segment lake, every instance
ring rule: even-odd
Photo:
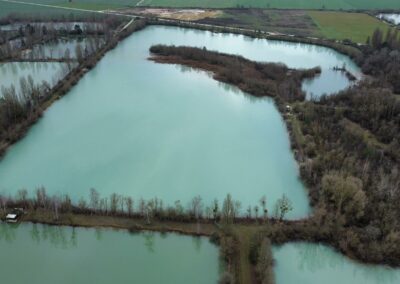
[[[275,271],[276,284],[300,284],[304,283],[311,284],[334,284],[338,283],[345,284],[397,284],[400,280],[400,269],[394,269],[381,265],[369,265],[358,263],[335,251],[330,247],[319,244],[300,243],[289,243],[282,246],[275,246],[273,249],[273,255],[276,262],[274,271]]]
[[[211,50],[240,54],[252,60],[282,62],[293,68],[309,68],[320,65],[323,71],[320,77],[305,88],[311,90],[320,83],[325,87],[318,91],[329,93],[335,91],[337,86],[333,86],[330,78],[333,66],[342,66],[344,62],[350,69],[358,70],[349,58],[327,48],[301,44],[253,39],[241,35],[223,34],[171,27],[152,26],[132,35],[104,57],[99,64],[72,89],[69,94],[46,111],[43,118],[31,128],[27,136],[10,149],[0,164],[0,192],[14,193],[22,187],[32,191],[43,184],[51,194],[68,192],[76,201],[80,196],[87,197],[90,188],[95,187],[104,197],[114,192],[131,196],[135,199],[159,197],[168,205],[179,199],[185,206],[195,195],[200,195],[207,206],[216,198],[221,202],[228,192],[241,202],[243,211],[250,205],[257,205],[261,196],[266,195],[270,212],[276,200],[285,193],[292,200],[294,207],[288,218],[304,217],[311,213],[306,191],[299,178],[298,167],[291,151],[286,126],[272,99],[256,99],[231,86],[214,81],[208,74],[179,66],[158,64],[147,60],[150,45],[161,43],[179,45],[204,46]]]
[[[121,283],[168,283],[172,284],[187,283],[216,283],[219,275],[219,252],[218,247],[210,243],[207,238],[200,238],[170,234],[164,234],[145,232],[132,235],[126,231],[119,231],[108,229],[90,229],[30,224],[24,223],[17,226],[0,223],[0,249],[1,283],[26,284],[48,284],[52,283],[65,284],[75,283],[79,284],[94,283],[98,284]]]

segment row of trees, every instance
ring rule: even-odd
[[[388,83],[392,88],[395,93],[400,93],[400,34],[398,29],[389,29],[385,35],[380,29],[376,29],[371,38],[367,40],[368,45],[363,48],[364,58],[362,65],[362,69],[365,74],[368,74],[373,76]]]
[[[226,224],[233,224],[237,219],[257,220],[266,222],[269,218],[266,203],[266,198],[264,195],[260,200],[259,205],[248,208],[247,215],[243,215],[241,208],[241,202],[233,199],[231,195],[227,194],[221,204],[216,198],[210,205],[206,206],[200,196],[195,196],[185,207],[180,200],[175,201],[173,205],[165,204],[160,198],[154,198],[147,200],[141,198],[136,200],[131,197],[113,193],[108,197],[102,197],[98,191],[92,188],[90,191],[88,199],[82,198],[74,203],[69,195],[48,195],[44,186],[35,190],[35,196],[30,198],[26,189],[19,190],[14,198],[4,195],[0,195],[0,207],[4,213],[9,208],[18,207],[16,206],[27,208],[31,210],[42,209],[54,211],[54,216],[57,220],[60,212],[65,213],[71,212],[95,215],[127,216],[130,217],[143,217],[149,223],[155,218],[163,220],[195,221],[204,220],[220,220]],[[276,201],[273,217],[282,221],[293,208],[291,202],[286,195],[284,195]],[[263,208],[263,216],[258,215],[259,207]]]

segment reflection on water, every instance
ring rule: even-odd
[[[201,196],[205,206],[209,206],[215,198],[221,203],[228,193],[242,202],[242,208],[257,204],[260,197],[264,195],[268,196],[268,207],[272,210],[275,201],[285,193],[293,201],[294,209],[287,218],[296,218],[308,216],[310,209],[305,189],[298,176],[298,168],[291,151],[287,130],[279,112],[271,99],[257,99],[242,93],[238,88],[217,82],[202,72],[182,71],[187,69],[165,64],[158,64],[148,60],[150,46],[156,43],[198,46],[206,45],[207,49],[240,54],[251,59],[262,61],[290,60],[282,56],[285,52],[298,54],[309,53],[297,45],[271,43],[265,40],[245,41],[243,36],[225,35],[168,27],[151,26],[128,37],[104,57],[94,69],[87,73],[69,93],[50,107],[40,121],[31,128],[28,135],[12,147],[0,163],[0,192],[12,194],[21,188],[27,188],[31,193],[37,186],[44,185],[49,194],[68,193],[75,201],[82,197],[87,198],[89,188],[96,188],[104,198],[114,192],[135,198],[160,198],[166,204],[173,204],[177,199],[187,204],[196,194]],[[336,61],[327,55],[325,59]],[[294,65],[304,66],[300,61]]]
[[[189,283],[215,283],[219,273],[219,267],[218,248],[203,238],[197,238],[172,234],[162,234],[151,232],[144,232],[130,235],[126,230],[96,229],[91,229],[23,223],[18,225],[12,225],[0,223],[0,252],[1,283],[23,284],[28,283],[32,284],[73,283],[83,284],[90,283],[102,284],[117,283],[162,283],[181,284],[188,283],[188,279],[195,279]],[[19,271],[23,266],[23,274]]]
[[[29,75],[31,76],[35,84],[39,84],[43,81],[45,81],[51,85],[49,86],[53,86],[62,78],[68,73],[68,68],[67,64],[62,63],[50,62],[16,62],[12,63],[6,63],[0,64],[0,91],[3,87],[6,88],[10,88],[12,84],[16,89],[18,93],[20,89],[20,80],[23,78],[27,79]],[[0,93],[1,96],[1,90]]]
[[[321,283],[332,284],[336,283],[373,284],[383,283],[390,284],[398,283],[400,276],[400,269],[394,269],[380,265],[365,265],[351,260],[327,246],[316,244],[303,243],[299,242],[286,244],[282,246],[273,248],[273,254],[276,261],[275,274],[277,284],[303,283],[312,284],[317,284]]]
[[[222,34],[171,27],[151,26],[130,36],[109,53],[64,97],[47,110],[43,118],[31,128],[28,135],[12,147],[0,163],[0,191],[12,194],[22,187],[33,191],[37,186],[44,185],[49,194],[68,193],[75,200],[87,196],[90,188],[96,188],[104,198],[114,192],[135,198],[160,198],[167,204],[172,204],[178,199],[185,203],[190,201],[194,195],[200,195],[207,207],[215,198],[221,202],[228,193],[242,202],[242,208],[256,205],[261,196],[266,195],[269,210],[283,193],[290,197],[295,208],[287,218],[298,218],[307,216],[310,212],[309,203],[305,189],[299,178],[298,167],[291,152],[288,134],[282,117],[271,99],[256,99],[242,93],[238,88],[217,82],[202,72],[193,72],[188,69],[149,61],[149,47],[154,44],[170,44],[195,46],[243,56],[252,60],[284,63],[293,68],[310,68],[320,65],[323,71],[317,82],[326,79],[332,67],[346,65],[349,70],[358,70],[349,58],[330,49],[309,45],[249,38],[241,35]],[[314,89],[329,93],[335,85],[324,84]]]

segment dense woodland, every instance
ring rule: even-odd
[[[349,255],[370,262],[396,264],[400,264],[400,228],[399,224],[400,212],[399,204],[400,196],[400,99],[391,92],[396,88],[390,83],[394,80],[393,73],[379,73],[376,78],[369,78],[351,88],[336,95],[323,97],[317,101],[304,101],[301,96],[284,96],[288,89],[274,93],[279,107],[284,103],[291,103],[294,112],[284,113],[291,133],[293,147],[301,167],[301,175],[309,190],[309,194],[316,213],[312,218],[301,223],[289,223],[280,228],[275,226],[263,234],[275,242],[294,240],[322,241],[332,245]],[[226,74],[218,70],[214,76],[215,79],[233,84],[253,95],[258,96],[271,94],[257,84],[252,85],[254,78],[267,81],[276,79],[281,80],[280,74],[287,74],[287,69],[280,65],[260,64],[268,70],[274,70],[272,77],[268,71],[257,77],[249,70],[243,67],[242,59],[203,50],[181,47],[153,46],[150,51],[158,56],[154,60],[165,63],[178,63],[213,71],[214,70],[197,62],[229,66],[230,73]],[[398,42],[388,44],[371,45],[367,50],[373,50],[365,61],[364,66],[372,65],[371,70],[379,70],[378,66],[385,68],[396,70],[396,61],[388,61],[387,58],[377,59],[375,55],[381,52],[398,53]],[[276,65],[281,68],[275,71]],[[247,85],[258,86],[253,88]],[[259,65],[253,62],[253,66]]]
[[[364,58],[361,62],[362,70],[365,74],[371,75],[388,83],[388,87],[392,88],[393,92],[400,94],[400,36],[399,29],[388,30],[388,31],[385,35],[381,30],[377,29],[367,41],[367,45],[362,48]]]

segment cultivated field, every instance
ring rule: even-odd
[[[210,17],[199,21],[199,22],[223,26],[230,26],[272,32],[305,36],[321,36],[321,35],[317,26],[306,11],[294,10],[274,10],[252,9],[223,9],[217,17]]]
[[[346,39],[350,39],[355,42],[365,43],[368,37],[371,36],[375,29],[379,28],[386,33],[389,28],[389,25],[373,17],[366,14],[356,13],[328,12],[310,11],[308,13],[317,25],[324,37],[341,40]]]

